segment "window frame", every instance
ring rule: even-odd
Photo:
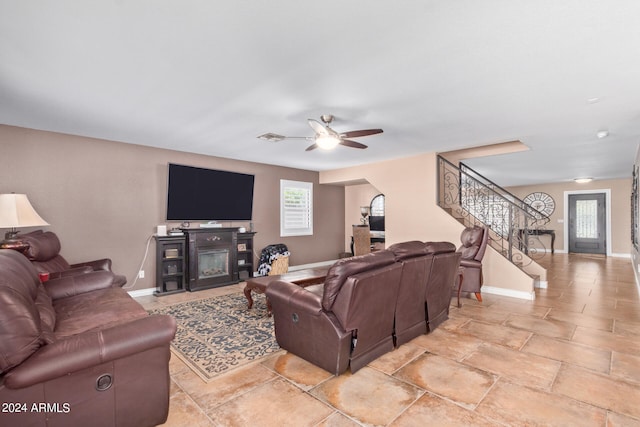
[[[280,237],[305,236],[313,235],[313,182],[308,182],[280,179]],[[287,189],[292,189],[305,191],[307,194],[307,207],[308,223],[306,227],[287,227],[286,220],[288,208],[285,204],[285,193]]]

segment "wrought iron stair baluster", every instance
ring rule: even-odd
[[[502,255],[520,268],[543,256],[546,252],[537,236],[531,234],[530,230],[542,229],[550,220],[548,216],[542,214],[508,191],[462,163],[458,167],[443,157],[438,155],[438,205],[444,209],[466,226],[481,225],[490,227],[490,245]]]

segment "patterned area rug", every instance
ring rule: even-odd
[[[197,301],[181,303],[158,309],[148,310],[152,314],[168,314],[174,317],[178,325],[176,336],[171,345],[175,353],[205,381],[209,381],[215,377],[230,370],[246,365],[281,350],[275,339],[273,318],[266,315],[266,300],[263,294],[254,295],[254,304],[251,310],[247,310],[247,300],[241,292],[228,295],[215,297]]]

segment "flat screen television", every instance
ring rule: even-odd
[[[166,219],[170,221],[232,221],[251,220],[252,216],[254,181],[254,175],[194,167],[169,163],[168,168],[167,212]]]
[[[370,228],[371,231],[385,231],[385,216],[369,216],[369,220]]]

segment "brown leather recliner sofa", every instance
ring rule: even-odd
[[[413,241],[394,245],[386,250],[339,260],[329,270],[324,283],[303,288],[289,282],[277,281],[267,287],[266,292],[273,309],[274,323],[277,342],[284,349],[336,375],[343,373],[349,368],[354,372],[399,345],[434,328],[447,318],[455,272],[459,265],[459,255],[455,255],[455,245],[446,242],[428,243]],[[439,262],[435,268],[447,271],[431,275],[436,254],[449,262]],[[429,327],[427,319],[433,322]]]
[[[63,276],[73,275],[102,270],[111,271],[112,261],[108,258],[73,264],[69,264],[65,258],[60,254],[61,246],[60,240],[56,234],[50,231],[37,230],[29,233],[20,234],[20,240],[29,244],[29,248],[24,253],[32,262],[38,272],[48,272],[51,278],[55,278]],[[114,286],[124,286],[127,281],[125,276],[121,275],[114,275]]]
[[[426,319],[428,331],[431,332],[436,329],[439,325],[448,319],[451,300],[451,286],[456,281],[459,268],[461,261],[461,254],[455,251],[455,244],[448,242],[426,242],[426,249],[427,253],[432,255],[433,259],[431,268],[427,281],[425,300],[426,304]]]
[[[397,347],[418,336],[432,331],[448,318],[452,288],[460,262],[460,254],[456,252],[455,245],[449,242],[430,242],[410,241],[392,245],[387,249],[394,254],[396,261],[402,263],[403,269],[396,306],[394,334]]]
[[[395,310],[395,320],[394,333],[397,347],[420,335],[427,333],[425,301],[427,282],[432,264],[432,257],[427,255],[425,244],[419,241],[410,241],[392,245],[388,249],[394,256],[397,262],[401,263],[403,268]]]
[[[266,293],[272,306],[276,338],[280,347],[336,375],[343,373],[350,367],[353,373],[381,355],[393,349],[393,330],[395,306],[403,265],[396,263],[392,252],[381,251],[339,260],[329,269],[324,284],[303,288],[289,282],[277,281],[267,286]]]
[[[151,316],[121,288],[113,285],[114,275],[109,271],[99,271],[57,278],[41,284],[35,267],[21,254],[12,250],[0,250],[0,401],[8,405],[0,416],[1,426],[151,426],[163,423],[167,419],[169,402],[169,345],[175,334],[176,324],[171,316]]]

